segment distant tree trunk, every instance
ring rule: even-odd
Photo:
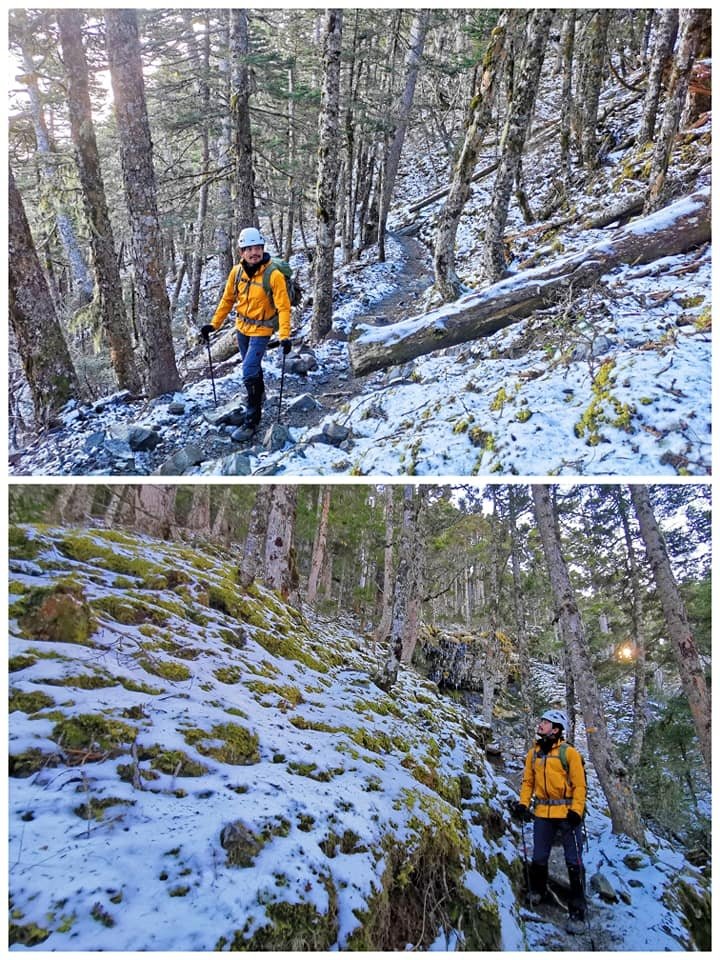
[[[220,130],[216,143],[217,165],[222,174],[217,186],[217,225],[215,233],[215,244],[219,254],[221,278],[227,277],[234,263],[233,248],[233,237],[234,214],[232,198],[232,190],[233,176],[231,172],[232,154],[232,131],[233,127],[231,106],[232,100],[230,58],[230,24],[231,10],[222,10],[222,38],[220,42],[221,49],[228,52],[218,60],[217,69],[222,87],[221,98],[223,109],[219,124]]]
[[[647,84],[643,114],[637,139],[638,147],[653,141],[663,76],[670,66],[678,29],[679,13],[678,8],[664,8],[661,13],[653,49]]]
[[[248,16],[246,9],[232,8],[230,12],[231,84],[232,88],[230,103],[233,121],[233,137],[235,176],[235,239],[242,228],[258,225],[255,207],[253,165],[253,153],[250,114],[250,74],[248,65],[249,51]]]
[[[278,592],[282,598],[292,603],[298,602],[298,577],[294,541],[297,500],[297,486],[290,484],[271,485],[271,492],[265,540],[264,559],[264,582],[269,588]]]
[[[209,129],[211,100],[209,83],[210,59],[210,28],[208,12],[204,13],[204,35],[202,39],[202,50],[199,50],[192,18],[188,12],[185,17],[190,49],[197,66],[195,71],[197,76],[198,96],[202,119],[200,133],[201,152],[200,161],[200,184],[194,233],[194,246],[188,303],[188,315],[189,325],[193,328],[197,326],[200,301],[200,292],[205,253],[205,233],[208,205],[210,170],[210,140]]]
[[[80,385],[56,313],[52,297],[37,255],[21,198],[10,169],[8,197],[8,248],[9,270],[8,289],[10,321],[16,338],[18,350],[31,394],[36,421],[41,426],[46,426],[57,412],[72,398],[81,396]]]
[[[211,489],[208,484],[194,484],[192,490],[192,499],[184,527],[185,532],[193,539],[200,538],[207,540],[211,540],[210,503],[210,495]]]
[[[702,755],[709,775],[711,772],[711,700],[700,655],[692,634],[684,604],[673,573],[665,542],[654,514],[647,486],[643,485],[632,485],[630,489],[632,500],[649,562],[652,569],[666,624],[673,646],[682,685],[694,722]]]
[[[385,523],[385,531],[383,561],[383,583],[381,605],[381,616],[373,635],[373,645],[378,641],[382,642],[389,636],[392,622],[394,570],[394,547],[395,529],[394,508],[395,486],[391,484],[386,484],[384,493],[385,497],[384,515]]]
[[[64,65],[67,77],[67,102],[72,139],[76,152],[77,165],[90,232],[89,241],[92,254],[102,326],[109,345],[110,359],[119,387],[135,394],[141,391],[141,378],[135,364],[132,343],[132,331],[126,313],[112,227],[107,204],[93,122],[88,85],[88,66],[82,42],[82,15],[79,10],[59,9],[57,15]]]
[[[391,651],[398,643],[402,645],[402,660],[407,663],[411,659],[417,637],[417,610],[414,604],[419,598],[421,589],[419,565],[419,554],[418,519],[421,503],[421,489],[416,491],[409,485],[404,488],[402,524],[393,602],[391,629],[390,633]]]
[[[633,719],[628,766],[633,771],[639,770],[647,722],[646,713],[648,695],[646,677],[646,649],[644,637],[644,628],[643,593],[634,542],[629,521],[627,506],[621,488],[614,488],[613,492],[621,522],[626,547],[631,595],[631,609],[632,637],[635,659],[634,672]]]
[[[518,15],[507,11],[502,13],[493,31],[483,59],[483,69],[478,87],[468,109],[465,139],[453,172],[452,182],[448,196],[439,218],[435,239],[434,258],[435,289],[444,302],[455,300],[461,292],[462,286],[456,275],[455,260],[455,245],[458,227],[465,206],[470,195],[470,187],[478,155],[491,120],[502,65],[507,55],[506,43],[510,25]]]
[[[329,9],[326,14],[323,59],[323,83],[319,127],[316,236],[316,251],[314,263],[314,297],[311,327],[311,338],[314,343],[321,341],[332,328],[332,297],[336,223],[337,185],[339,170],[339,108],[343,9]]]
[[[501,277],[506,267],[503,238],[511,194],[518,172],[526,138],[529,130],[542,67],[547,40],[554,11],[540,8],[532,13],[528,37],[507,118],[501,138],[502,153],[491,199],[484,242],[483,263],[488,281],[493,282]]]
[[[597,165],[598,156],[597,133],[598,110],[607,52],[607,36],[610,23],[611,11],[606,9],[600,9],[592,12],[591,21],[586,30],[587,38],[584,57],[583,86],[580,95],[580,108],[582,112],[582,151],[584,165],[589,169],[594,169]]]
[[[431,11],[426,8],[415,13],[410,33],[409,47],[405,63],[406,76],[403,93],[395,117],[392,138],[385,158],[382,182],[383,186],[379,209],[378,232],[379,262],[385,262],[385,248],[384,244],[387,219],[392,199],[406,132],[413,103],[415,90]]]
[[[175,516],[175,504],[177,488],[173,486],[144,483],[135,486],[134,509],[134,529],[149,536],[168,540],[173,539],[176,531]]]
[[[566,563],[562,554],[557,517],[548,486],[532,485],[532,491],[536,518],[547,566],[562,637],[567,649],[576,691],[579,699],[585,724],[589,754],[609,807],[613,832],[626,834],[644,846],[645,839],[638,808],[628,773],[620,762],[608,731],[600,692],[596,682],[583,624]]]
[[[332,488],[328,485],[322,488],[320,495],[320,517],[313,544],[310,571],[307,592],[307,602],[311,604],[316,601],[321,574],[326,560],[328,525]]]
[[[249,526],[238,571],[238,579],[241,587],[246,589],[258,579],[262,579],[266,535],[272,488],[268,483],[257,487],[255,500],[251,513]]]
[[[517,525],[519,516],[518,487],[513,483],[508,488],[510,537],[511,543],[511,565],[513,588],[513,601],[518,651],[520,695],[525,740],[529,741],[532,735],[532,724],[535,711],[533,694],[531,684],[527,628],[521,578],[520,549]]]
[[[144,364],[143,377],[149,398],[180,389],[181,383],[176,366],[170,323],[169,304],[165,283],[153,164],[152,147],[146,104],[136,10],[107,9],[106,14],[106,42],[119,136],[119,146],[130,226],[135,288],[137,293],[137,316]]]
[[[705,9],[683,9],[680,13],[680,32],[677,53],[670,80],[661,129],[656,141],[648,183],[648,190],[644,210],[647,214],[663,205],[663,196],[671,154],[687,95],[690,77],[699,44],[705,30],[710,11]]]
[[[87,485],[70,484],[62,486],[52,509],[52,519],[61,523],[77,523],[86,524],[90,522],[92,505],[98,488],[94,485]]]
[[[230,488],[224,488],[220,496],[220,502],[216,510],[212,523],[210,536],[211,540],[228,544],[230,541],[230,525],[228,515],[228,510],[230,503],[232,492]]]
[[[54,212],[58,235],[68,262],[71,276],[80,289],[85,303],[91,300],[93,293],[93,282],[79,244],[70,213],[62,198],[67,195],[60,182],[60,169],[57,152],[49,133],[38,82],[38,73],[34,58],[23,45],[22,54],[25,72],[24,79],[30,103],[30,113],[34,129],[41,176],[47,201]],[[15,11],[25,19],[26,14]]]
[[[575,41],[575,31],[577,15],[575,10],[567,10],[564,18],[561,39],[562,75],[560,149],[560,165],[563,182],[567,185],[570,179],[572,122],[573,110],[573,92],[572,88],[573,64]]]

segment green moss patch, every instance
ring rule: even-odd
[[[185,742],[194,747],[204,756],[208,756],[221,762],[233,765],[250,765],[260,761],[258,736],[239,724],[229,723],[223,723],[213,726],[209,732],[196,728],[184,731]]]
[[[135,801],[114,797],[101,798],[97,797],[91,797],[87,803],[80,804],[73,809],[74,814],[84,820],[91,820],[102,821],[106,810],[111,807],[116,806],[130,806],[134,805]]]
[[[85,600],[82,588],[76,585],[64,583],[33,590],[12,606],[11,615],[18,617],[18,624],[24,635],[40,640],[88,645],[92,645],[90,638],[95,628],[95,622],[91,609]]]
[[[98,542],[98,538],[108,531],[98,531],[97,536],[79,534],[67,536],[58,543],[58,548],[65,556],[76,561],[89,562],[115,573],[136,577],[143,583],[155,576],[163,576],[165,571],[163,567],[139,555],[127,555],[116,548]]]
[[[21,527],[14,525],[10,525],[8,533],[9,556],[12,558],[30,560],[35,558],[42,548],[41,542],[29,536],[26,530]]]
[[[67,717],[56,724],[53,730],[52,737],[58,744],[68,749],[100,750],[106,752],[115,752],[122,751],[125,745],[134,743],[138,731],[133,727],[120,721],[94,714],[81,714],[74,717]]]
[[[18,945],[29,947],[37,945],[45,941],[50,935],[52,931],[41,927],[34,923],[29,923],[23,925],[12,923],[9,926],[9,946]]]
[[[47,767],[54,767],[59,765],[62,759],[59,753],[45,753],[38,748],[34,747],[20,753],[9,755],[9,776],[19,778],[26,778]]]
[[[37,659],[34,655],[24,654],[9,658],[8,669],[10,673],[17,672],[32,666],[37,663]]]
[[[173,682],[181,682],[190,679],[191,675],[191,671],[187,666],[171,661],[162,661],[145,657],[140,657],[138,661],[139,665],[147,672],[166,680]]]
[[[55,705],[54,699],[48,695],[40,691],[27,692],[11,687],[9,695],[9,704],[8,709],[10,714],[14,711],[20,711],[27,714],[34,714],[44,709]]]
[[[270,683],[260,680],[253,680],[247,683],[247,687],[253,692],[261,695],[268,694],[274,694],[286,703],[294,707],[304,702],[304,699],[300,690],[296,687],[288,684],[284,685]]]

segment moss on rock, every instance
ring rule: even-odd
[[[95,714],[80,714],[73,717],[67,717],[57,723],[53,729],[52,738],[63,747],[71,749],[94,749],[110,752],[122,751],[125,745],[133,743],[137,736],[137,731],[133,726],[114,719]]]
[[[250,765],[260,761],[258,736],[239,724],[229,723],[222,723],[213,726],[209,732],[196,728],[192,728],[183,732],[185,742],[194,747],[204,756],[208,756],[221,762],[233,765]]]
[[[90,607],[86,601],[81,587],[66,583],[60,583],[47,587],[41,587],[31,591],[14,605],[10,614],[18,617],[18,624],[24,635],[40,640],[88,645],[92,645],[90,639],[96,624]]]
[[[8,709],[9,713],[16,711],[20,711],[27,714],[34,714],[48,707],[54,706],[55,702],[53,698],[41,691],[34,691],[30,692],[22,691],[16,688],[11,688],[9,694],[9,704]]]

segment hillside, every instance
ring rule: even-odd
[[[295,610],[261,587],[243,595],[236,583],[236,560],[220,550],[154,541],[108,530],[15,526],[10,537],[10,945],[41,950],[328,950],[332,949],[523,950],[682,950],[709,947],[709,892],[701,873],[665,842],[653,837],[651,854],[612,834],[600,803],[588,813],[590,933],[574,940],[562,932],[563,909],[534,913],[522,905],[522,835],[506,813],[518,762],[499,772],[485,758],[489,730],[409,668],[388,695],[373,681],[383,659],[351,621]],[[596,893],[600,873],[611,884],[613,904]]]
[[[424,202],[447,184],[450,169],[439,146],[429,150],[424,124],[409,130],[389,223],[388,260],[378,264],[376,247],[368,247],[357,260],[345,265],[338,247],[333,296],[333,327],[329,339],[310,347],[311,304],[295,311],[292,353],[287,361],[280,406],[281,357],[272,350],[265,364],[268,393],[260,431],[249,445],[230,440],[245,393],[237,357],[215,359],[212,383],[207,355],[180,321],[175,323],[176,351],[184,389],[148,402],[123,393],[90,402],[71,401],[46,435],[19,437],[10,450],[10,473],[17,475],[263,475],[634,475],[647,476],[708,475],[711,463],[711,243],[643,262],[614,266],[588,287],[569,285],[549,304],[497,332],[365,376],[352,376],[347,340],[368,327],[389,338],[399,322],[426,314],[434,305],[431,289],[434,236],[444,198]],[[532,282],[533,271],[560,265],[574,256],[596,258],[599,247],[607,252],[625,228],[644,229],[638,206],[645,189],[649,155],[635,143],[642,114],[642,96],[616,81],[608,82],[601,99],[601,129],[607,149],[597,170],[573,169],[565,186],[558,181],[558,79],[548,62],[523,165],[524,187],[534,215],[528,224],[517,203],[511,204],[507,228],[508,276],[515,284]],[[711,112],[680,131],[671,154],[667,203],[710,190]],[[457,270],[470,298],[487,288],[481,273],[483,235],[494,179],[490,173],[474,182],[457,237]],[[213,314],[224,281],[213,258],[203,274],[202,320]],[[311,270],[303,253],[291,259],[309,293],[312,289]],[[478,169],[492,169],[499,147],[491,142],[479,159]],[[182,317],[188,292],[186,282],[176,313]],[[452,325],[455,305],[450,305],[446,323]]]

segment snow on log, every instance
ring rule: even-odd
[[[576,253],[544,265],[506,278],[478,292],[474,292],[425,314],[382,327],[360,324],[354,330],[348,347],[353,374],[357,376],[414,359],[419,356],[491,334],[531,314],[534,310],[552,305],[566,292],[592,285],[599,277],[622,264],[648,263],[666,256],[678,255],[709,240],[711,235],[710,218],[710,188],[686,197],[615,232],[612,237]]]

